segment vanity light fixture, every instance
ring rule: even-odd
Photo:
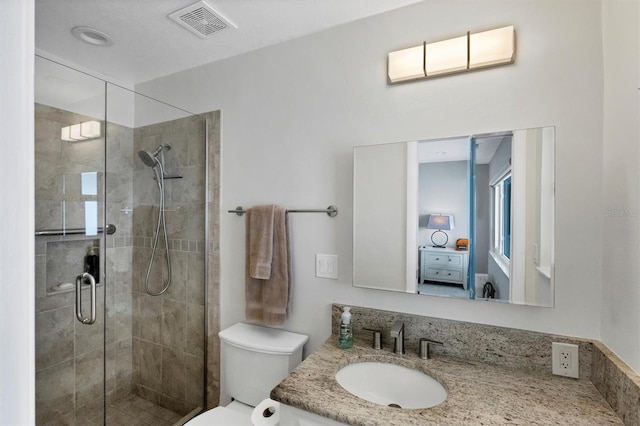
[[[426,43],[425,50],[425,69],[427,77],[462,71],[467,70],[468,61],[467,57],[468,47],[468,43],[467,36],[463,36],[432,43]]]
[[[89,121],[64,127],[61,130],[61,138],[63,141],[74,142],[85,141],[85,140],[97,138],[101,136],[101,124],[97,121]]]
[[[426,228],[429,229],[437,229],[431,234],[431,239],[434,248],[445,248],[448,241],[448,235],[442,231],[454,229],[454,214],[430,214]]]
[[[396,51],[389,53],[388,60],[388,75],[392,82],[402,81],[423,78],[426,76],[424,62],[425,44],[420,44],[422,45]]]
[[[497,65],[513,63],[515,50],[515,34],[513,25],[508,27],[500,28],[469,35],[469,69],[475,69]]]
[[[388,77],[390,83],[434,77],[449,74],[470,71],[488,67],[513,63],[515,59],[515,33],[514,26],[509,26],[486,31],[474,33],[469,32],[465,35],[435,42],[425,42],[420,46],[396,51],[388,53]]]

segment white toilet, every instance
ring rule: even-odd
[[[185,426],[247,426],[278,425],[280,404],[269,399],[270,391],[292,371],[302,361],[302,349],[307,340],[308,336],[281,330],[242,323],[238,323],[220,332],[221,352],[221,387],[220,406],[199,415],[187,422]],[[265,410],[273,413],[268,417],[264,417]]]

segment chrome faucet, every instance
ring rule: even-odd
[[[394,324],[390,332],[390,337],[395,339],[394,348],[394,352],[397,354],[404,354],[404,323],[398,320]]]
[[[373,334],[372,347],[377,350],[383,349],[382,348],[381,330],[363,327],[363,329],[369,331],[373,332]]]
[[[435,344],[439,345],[443,345],[443,342],[436,341],[424,338],[421,338],[419,342],[419,349],[418,353],[421,359],[430,359],[431,355],[431,346]]]

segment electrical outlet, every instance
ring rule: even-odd
[[[575,378],[579,378],[579,356],[578,345],[564,343],[552,342],[552,373],[556,375]]]

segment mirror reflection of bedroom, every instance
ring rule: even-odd
[[[354,148],[354,286],[426,295],[541,306],[554,306],[554,223],[555,127],[540,127],[417,141],[359,146]]]
[[[418,144],[418,236],[419,252],[418,293],[435,296],[486,299],[506,302],[548,305],[553,303],[551,278],[553,225],[553,128],[547,128],[471,136],[466,138],[423,141]]]
[[[469,138],[423,141],[418,144],[418,205],[419,225],[418,232],[419,256],[418,293],[422,294],[449,297],[468,298],[468,276],[469,255],[468,246],[457,247],[458,240],[468,240],[470,220],[469,196],[470,186],[468,181],[470,153],[469,148]]]

